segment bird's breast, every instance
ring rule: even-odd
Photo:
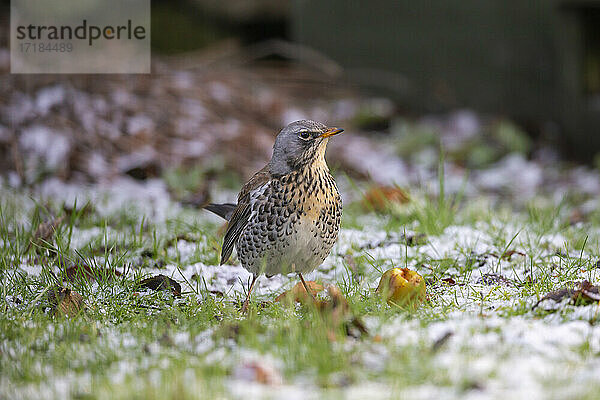
[[[341,199],[336,185],[330,174],[326,170],[302,174],[293,174],[273,180],[253,193],[251,201],[252,212],[249,223],[238,241],[237,248],[243,265],[254,273],[262,268],[266,274],[312,271],[327,257],[337,237],[341,219]]]

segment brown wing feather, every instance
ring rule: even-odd
[[[241,203],[244,198],[248,197],[251,191],[257,188],[271,179],[271,174],[269,173],[269,169],[267,165],[253,175],[250,179],[242,188],[238,196],[238,203]]]
[[[266,166],[256,173],[242,188],[238,196],[238,203],[229,221],[225,235],[221,253],[221,258],[220,265],[224,264],[230,257],[236,242],[247,223],[251,214],[250,199],[250,192],[268,181],[271,177],[267,166]]]

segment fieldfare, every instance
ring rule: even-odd
[[[244,185],[239,194],[237,204],[210,204],[205,208],[229,221],[221,252],[221,265],[228,260],[234,247],[243,267],[253,274],[242,310],[247,311],[250,295],[259,275],[263,273],[268,277],[278,274],[297,273],[307,292],[311,294],[301,273],[309,273],[319,266],[329,254],[337,238],[341,220],[342,204],[338,189],[325,161],[325,153],[329,137],[341,133],[342,129],[327,127],[320,123],[308,120],[302,120],[291,123],[280,131],[275,141],[271,161]]]

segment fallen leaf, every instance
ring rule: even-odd
[[[158,162],[153,160],[148,162],[144,162],[142,161],[139,165],[133,166],[125,171],[122,172],[137,180],[145,180],[159,176],[160,176],[161,172],[161,167]]]
[[[280,302],[291,303],[298,302],[303,304],[307,302],[311,302],[313,297],[316,297],[319,292],[323,291],[323,285],[313,281],[305,281],[308,287],[312,294],[312,297],[308,294],[302,283],[298,282],[293,288],[289,290],[284,292],[276,297],[275,301]]]
[[[343,295],[338,287],[334,285],[329,285],[327,289],[329,296],[329,301],[320,302],[318,305],[322,312],[330,312],[336,321],[340,321],[349,314],[350,310],[349,304]]]
[[[154,276],[141,281],[139,287],[142,288],[146,288],[154,290],[170,290],[174,296],[179,297],[181,296],[181,285],[176,281],[162,274]]]
[[[449,277],[448,278],[444,278],[440,280],[445,283],[445,284],[449,286],[453,286],[456,285],[456,281],[453,278]]]
[[[317,300],[316,307],[323,319],[329,323],[331,327],[327,332],[327,336],[330,341],[336,341],[336,334],[337,328],[341,326],[346,335],[355,338],[359,338],[363,335],[368,335],[368,331],[360,318],[353,315],[347,300],[343,295],[338,287],[334,285],[327,286],[328,299],[324,300]]]
[[[504,252],[500,257],[502,259],[510,261],[511,260],[513,255],[517,255],[525,257],[526,255],[525,253],[514,250],[508,250]]]
[[[62,287],[54,287],[48,291],[47,297],[53,314],[56,315],[56,314],[68,316],[74,316],[81,312],[85,307],[84,301],[82,296],[68,288]]]
[[[441,337],[436,340],[435,341],[432,346],[432,351],[435,352],[437,351],[447,343],[449,339],[453,336],[453,332],[449,331],[446,331]]]
[[[589,281],[585,280],[584,281],[577,283],[577,288],[574,289],[570,288],[562,288],[548,293],[531,308],[534,309],[541,303],[546,300],[551,300],[555,302],[560,302],[567,298],[571,299],[570,303],[574,305],[584,305],[600,301],[600,288],[591,284]]]
[[[322,317],[329,318],[333,328],[342,324],[346,335],[357,339],[364,335],[369,334],[365,325],[359,317],[353,315],[349,305],[340,288],[334,285],[330,285],[326,288],[329,295],[329,301],[320,301],[317,305]],[[335,331],[330,328],[328,335],[329,339],[335,341]]]
[[[586,301],[590,302],[596,302],[600,301],[600,287],[592,285],[589,281],[585,280],[581,284],[579,289],[581,297]]]
[[[235,367],[232,374],[234,379],[242,380],[250,382],[256,382],[264,385],[277,386],[282,384],[283,380],[281,375],[276,368],[266,362],[256,361],[249,361]]]
[[[489,273],[491,274],[484,274],[477,280],[477,284],[480,284],[490,286],[496,285],[513,287],[515,286],[515,282],[501,275],[497,274]]]
[[[70,282],[75,281],[78,277],[82,279],[89,280],[94,280],[100,282],[106,277],[110,279],[113,275],[116,276],[120,276],[121,272],[115,269],[114,270],[104,269],[94,269],[86,264],[73,264],[65,270],[66,280]]]
[[[372,186],[363,197],[362,205],[365,209],[380,212],[384,212],[388,211],[391,204],[403,204],[409,202],[409,196],[404,190],[396,186]]]
[[[552,300],[556,302],[560,302],[565,298],[574,296],[575,290],[573,289],[562,288],[560,289],[549,292],[536,303],[533,307],[534,308],[535,308],[542,302],[546,300]]]
[[[352,314],[349,304],[339,288],[334,285],[327,286],[327,294],[326,298],[316,298],[317,294],[323,291],[323,285],[313,281],[307,281],[306,283],[316,300],[308,294],[301,282],[297,283],[294,287],[278,296],[275,301],[282,302],[286,304],[300,303],[305,306],[314,306],[320,316],[328,325],[327,336],[330,341],[336,341],[336,333],[341,326],[346,335],[357,339],[368,332],[363,322],[357,317]]]
[[[575,208],[572,212],[569,217],[569,224],[571,225],[575,225],[581,222],[585,222],[586,218],[586,216],[582,210],[578,208]]]

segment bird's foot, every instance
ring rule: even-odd
[[[248,311],[251,293],[258,278],[258,275],[253,275],[252,277],[252,281],[250,282],[249,280],[249,283],[247,295],[243,304],[241,311],[245,315]]]
[[[306,291],[310,296],[315,304],[317,304],[317,300],[312,292],[306,283],[301,273],[298,273],[298,275],[301,281],[303,286]]]

